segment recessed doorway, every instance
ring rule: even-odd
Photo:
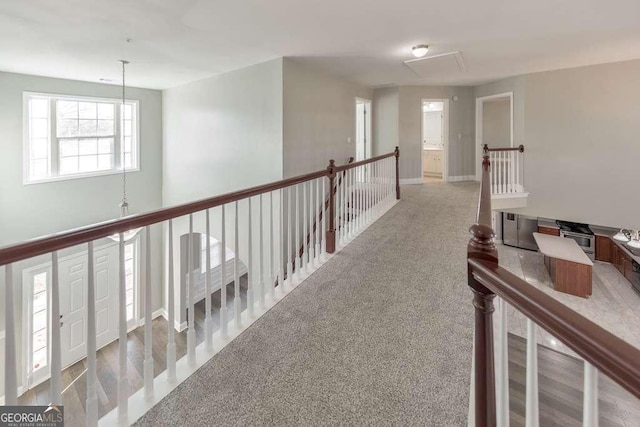
[[[476,179],[479,181],[481,177],[482,147],[485,143],[491,148],[505,148],[514,146],[513,113],[513,92],[509,92],[476,98]]]
[[[448,174],[447,162],[448,154],[448,99],[426,99],[422,101],[422,130],[421,134],[422,142],[422,175],[425,183],[437,183],[446,181]]]

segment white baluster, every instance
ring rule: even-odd
[[[320,217],[320,213],[321,207],[324,201],[324,195],[320,196],[320,179],[315,179],[316,191],[316,195],[314,200],[316,205],[314,210],[315,214],[315,234],[316,238],[315,255],[317,261],[320,262],[321,246],[321,236]]]
[[[119,341],[118,339],[119,355],[118,388],[117,399],[118,397],[118,419],[120,424],[127,424],[128,410],[128,400],[129,394],[128,385],[127,362],[127,327],[126,304],[126,278],[124,248],[124,237],[123,233],[119,233],[119,273],[120,278],[119,289]]]
[[[309,233],[308,237],[309,241],[308,245],[309,249],[309,265],[313,270],[313,265],[315,261],[315,249],[314,245],[315,241],[314,236],[314,229],[313,224],[315,216],[314,212],[315,209],[314,185],[313,181],[309,181],[309,214],[308,218],[309,226]]]
[[[303,248],[302,259],[301,270],[306,272],[308,267],[307,266],[308,253],[307,234],[307,228],[308,224],[307,217],[308,219],[307,211],[308,207],[307,198],[307,186],[306,182],[302,182],[303,191],[302,189],[303,197],[303,215],[302,219],[303,229],[302,228]]]
[[[17,405],[17,375],[15,325],[13,288],[14,289],[12,269],[12,265],[8,263],[5,267],[5,389],[5,405]]]
[[[206,270],[205,277],[205,347],[208,352],[213,351],[213,320],[211,314],[211,255],[210,251],[211,247],[210,240],[210,216],[208,208],[205,212],[206,217],[205,226],[205,243],[206,247],[205,254],[206,258],[205,267]]]
[[[518,192],[522,191],[521,188],[520,181],[521,183],[520,176],[520,163],[521,153],[518,151],[515,156],[516,160],[515,162],[515,166],[516,170],[515,171],[516,187],[515,191]]]
[[[293,217],[292,208],[292,188],[288,186],[287,191],[287,248],[286,252],[287,254],[286,258],[287,262],[287,277],[290,285],[294,284],[293,283],[293,262],[294,258],[293,247],[296,247],[293,243],[293,222],[292,215]]]
[[[527,347],[526,378],[526,427],[539,427],[539,422],[538,365],[536,332],[537,326],[534,322],[527,318]]]
[[[87,376],[86,421],[87,426],[97,426],[98,418],[98,405],[96,385],[97,381],[96,358],[97,347],[96,342],[96,327],[95,284],[94,259],[94,249],[93,240],[88,243],[88,257],[87,270],[88,274],[87,295],[87,369]],[[59,315],[57,319],[52,319],[54,323],[59,323]],[[57,254],[55,262],[57,263]]]
[[[193,269],[194,264],[193,243],[193,215],[189,213],[189,221],[188,252],[188,258],[187,262],[188,268],[187,274],[188,296],[188,321],[187,344],[188,363],[191,367],[195,367],[196,363],[196,355],[195,350],[196,346],[195,323],[195,300],[194,296],[195,288]]]
[[[596,368],[587,362],[585,360],[584,365],[584,389],[583,412],[583,427],[597,427],[599,423],[598,396],[598,372]]]
[[[259,253],[259,293],[260,307],[265,309],[265,292],[264,257],[264,229],[263,206],[263,197],[260,193],[259,200],[260,204],[259,217],[259,246],[260,244]]]
[[[358,174],[359,180],[358,184],[357,201],[358,206],[357,209],[357,226],[358,232],[362,228],[363,222],[363,202],[364,198],[363,187],[363,168],[362,166],[358,168]]]
[[[235,328],[239,329],[241,324],[241,306],[240,287],[239,264],[240,251],[239,246],[239,217],[238,200],[235,203],[234,240],[234,309]]]
[[[274,226],[273,199],[273,192],[269,192],[270,197],[269,200],[270,204],[269,211],[270,236],[269,257],[269,285],[270,295],[273,301],[275,298],[275,285],[276,275],[277,270],[274,263],[274,255],[276,251],[276,247],[274,237]]]
[[[227,292],[226,287],[227,283],[226,276],[226,220],[225,204],[221,205],[221,235],[220,258],[221,305],[220,310],[220,334],[222,338],[226,338],[228,334],[227,307]]]
[[[152,293],[151,270],[151,228],[147,225],[145,229],[146,248],[145,253],[146,257],[145,262],[146,275],[145,273],[145,314],[144,337],[145,352],[144,365],[144,397],[147,402],[152,402],[154,395],[154,362],[152,352],[152,310]]]
[[[510,151],[510,191],[511,193],[515,192],[515,168],[516,156],[516,152],[512,151],[511,153]]]
[[[286,288],[284,276],[285,276],[286,263],[284,261],[285,240],[284,215],[285,211],[284,210],[285,203],[284,202],[284,190],[280,188],[279,193],[279,226],[278,253],[277,257],[278,263],[278,284],[280,291],[284,293]]]
[[[507,303],[499,297],[498,302],[499,309],[498,318],[498,332],[496,377],[496,391],[497,425],[501,427],[509,427],[509,403],[508,360],[508,334],[507,311]]]
[[[50,370],[51,374],[50,385],[51,403],[58,405],[62,404],[61,387],[61,347],[60,324],[61,319],[60,315],[59,278],[59,272],[58,255],[57,251],[52,251],[51,301],[51,359]]]
[[[250,196],[248,199],[248,260],[247,287],[248,285],[247,294],[247,298],[248,316],[253,319],[254,313],[254,288],[253,243],[252,228],[253,230],[252,217],[252,199]]]
[[[295,210],[296,210],[295,233],[295,241],[294,245],[295,257],[295,267],[298,277],[300,278],[302,274],[302,259],[300,255],[299,249],[300,245],[300,225],[301,227],[300,218],[300,184],[297,184],[296,187]]]
[[[174,258],[173,235],[173,220],[170,218],[168,225],[168,247],[169,251],[168,256],[168,280],[167,299],[168,315],[167,338],[167,377],[169,382],[173,383],[176,379],[176,356],[175,333],[175,299],[174,294],[175,290],[174,285]]]
[[[322,212],[321,217],[321,230],[320,235],[321,233],[321,255],[324,257],[326,254],[326,219],[327,211],[325,203],[327,195],[325,186],[326,178],[321,178],[322,183],[321,212]]]

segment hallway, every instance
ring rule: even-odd
[[[477,183],[460,183],[435,186],[404,186],[401,202],[323,266],[286,298],[139,420],[138,425],[234,425],[261,424],[274,425],[343,423],[347,424],[466,425],[471,359],[473,314],[470,293],[467,288],[465,265],[469,225],[473,223],[477,201]]]

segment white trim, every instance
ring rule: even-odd
[[[448,180],[448,182],[455,182],[470,181],[474,181],[476,180],[476,176],[474,175],[468,175],[464,176],[450,176]]]
[[[366,138],[364,158],[367,159],[373,157],[373,146],[372,127],[373,123],[372,116],[373,105],[372,100],[367,99],[359,97],[355,97],[354,112],[356,120],[354,122],[354,149],[353,153],[355,161],[357,161],[357,147],[358,143],[357,136],[358,136],[357,127],[358,120],[357,113],[357,108],[358,102],[369,106],[369,110],[366,110],[365,123]]]
[[[400,179],[400,184],[403,185],[409,185],[420,184],[424,184],[424,178],[411,178],[407,179]]]
[[[442,163],[443,169],[442,178],[444,182],[450,181],[448,164],[450,143],[449,138],[449,116],[450,112],[449,105],[449,98],[435,99],[426,99],[426,98],[421,101],[420,109],[421,115],[421,129],[420,140],[421,154],[420,158],[421,170],[421,176],[424,176],[424,147],[423,143],[424,127],[424,110],[423,110],[425,103],[434,102],[443,102],[443,156]]]
[[[508,97],[510,101],[510,146],[514,147],[514,113],[513,92],[506,92],[477,98],[476,99],[476,115],[475,119],[476,127],[475,131],[476,137],[476,145],[475,149],[476,153],[475,160],[475,180],[480,181],[481,177],[481,168],[480,168],[482,156],[483,135],[483,103],[488,100],[500,98]]]

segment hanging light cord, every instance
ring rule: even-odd
[[[120,60],[122,67],[122,96],[121,119],[121,127],[120,131],[121,137],[121,152],[122,174],[122,190],[123,196],[121,206],[121,212],[122,216],[128,215],[128,205],[126,191],[126,155],[124,150],[126,145],[124,143],[125,139],[124,135],[125,113],[125,104],[126,100],[125,95],[125,65],[129,63],[128,61],[124,60]]]

